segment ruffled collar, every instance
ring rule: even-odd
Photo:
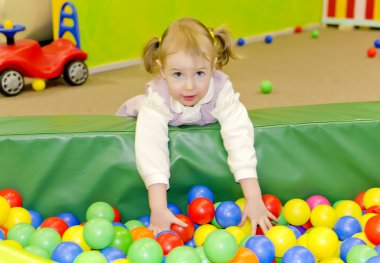
[[[186,106],[174,99],[170,96],[170,102],[172,110],[176,113],[182,113],[181,118],[182,122],[194,122],[200,119],[201,119],[201,113],[200,111],[202,104],[205,104],[211,101],[214,95],[214,82],[213,78],[211,78],[208,90],[205,96],[198,102],[193,106],[191,107]]]

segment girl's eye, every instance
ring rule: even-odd
[[[201,77],[205,75],[206,74],[202,71],[198,71],[197,73],[196,71],[196,76],[199,77]]]
[[[180,72],[176,72],[173,74],[175,78],[180,78],[182,75],[182,73]]]

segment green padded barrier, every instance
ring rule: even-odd
[[[95,201],[105,201],[117,207],[121,212],[123,220],[135,219],[148,213],[147,192],[135,168],[134,147],[135,119],[112,116],[46,116],[36,117],[27,117],[0,117],[0,188],[14,188],[22,194],[25,208],[38,211],[45,217],[68,211],[76,214],[84,221],[87,207]],[[252,110],[248,113],[255,126],[255,145],[258,157],[258,174],[263,193],[275,194],[284,202],[293,198],[305,199],[313,194],[325,195],[332,202],[343,199],[352,199],[360,192],[369,188],[380,186],[380,102],[352,103]],[[204,126],[170,127],[171,188],[168,193],[168,199],[186,209],[187,193],[192,186],[204,183],[213,189],[216,201],[233,200],[242,197],[240,186],[235,183],[226,163],[226,153],[223,147],[218,124]]]

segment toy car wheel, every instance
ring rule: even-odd
[[[64,69],[63,76],[64,80],[70,85],[75,86],[85,83],[88,77],[88,69],[85,63],[81,61],[72,61],[67,64],[66,65]]]
[[[18,71],[14,70],[6,70],[0,74],[0,91],[3,95],[8,96],[15,96],[17,95],[21,92],[24,87],[24,79],[22,75]]]

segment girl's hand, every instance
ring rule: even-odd
[[[173,213],[167,208],[163,208],[165,209],[160,209],[152,210],[151,212],[149,229],[153,232],[155,236],[162,231],[166,230],[170,230],[170,226],[173,224],[176,224],[183,227],[187,227],[187,224],[173,215]]]

